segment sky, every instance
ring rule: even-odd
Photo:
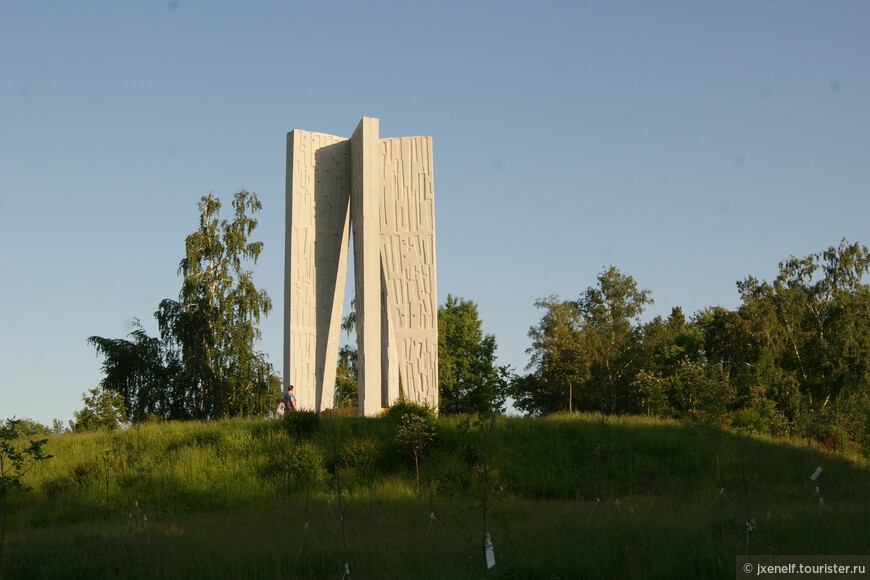
[[[161,299],[178,297],[185,237],[198,227],[197,200],[211,191],[223,200],[228,218],[232,194],[241,189],[256,192],[263,205],[253,237],[266,244],[253,276],[275,304],[257,345],[279,372],[282,367],[284,207],[286,132],[299,129],[349,137],[363,115],[380,118],[380,137],[433,136],[439,305],[449,293],[477,303],[485,332],[496,336],[498,363],[526,373],[529,328],[541,320],[534,300],[552,295],[575,300],[610,265],[631,276],[655,300],[643,317],[666,316],[678,305],[689,315],[709,306],[738,307],[737,281],[750,277],[773,279],[780,260],[816,253],[845,240],[870,243],[870,5],[866,1],[740,0],[724,3],[688,1],[352,1],[94,0],[0,0],[0,417],[69,421],[82,406],[82,394],[100,384],[102,360],[86,341],[90,335],[123,339],[137,317],[152,336],[158,332],[153,315]]]

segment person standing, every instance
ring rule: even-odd
[[[296,404],[296,398],[294,392],[294,385],[288,385],[287,391],[283,394],[284,413],[288,412],[295,411],[297,407]]]

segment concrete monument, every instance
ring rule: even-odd
[[[321,411],[333,407],[341,320],[351,235],[353,242],[359,381],[359,414],[375,415],[398,399],[400,384],[407,400],[438,406],[436,261],[431,137],[379,138],[379,119],[363,117],[350,139],[295,129],[289,133],[287,146],[284,335],[284,383],[294,385],[299,408]]]

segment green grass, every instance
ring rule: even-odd
[[[575,415],[541,419],[499,418],[489,430],[459,418],[437,419],[437,437],[420,464],[425,491],[416,493],[413,461],[394,439],[395,421],[354,417],[318,418],[299,413],[290,420],[147,424],[114,433],[67,434],[51,438],[45,449],[56,457],[38,466],[27,476],[33,492],[11,498],[7,526],[3,578],[341,578],[346,562],[354,578],[733,578],[736,554],[870,554],[870,469],[857,458],[833,454],[803,442],[750,437],[716,427],[641,419]],[[485,572],[482,530],[491,533],[497,566]],[[825,469],[818,482],[808,480],[818,464]],[[747,535],[747,519],[756,529]]]

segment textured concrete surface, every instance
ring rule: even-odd
[[[284,384],[294,384],[299,408],[324,410],[332,407],[348,249],[349,227],[352,228],[359,360],[360,414],[375,415],[398,399],[400,385],[409,401],[425,402],[437,408],[438,385],[436,268],[432,142],[430,137],[379,138],[379,120],[364,116],[350,139],[298,130],[288,133],[286,203]]]

